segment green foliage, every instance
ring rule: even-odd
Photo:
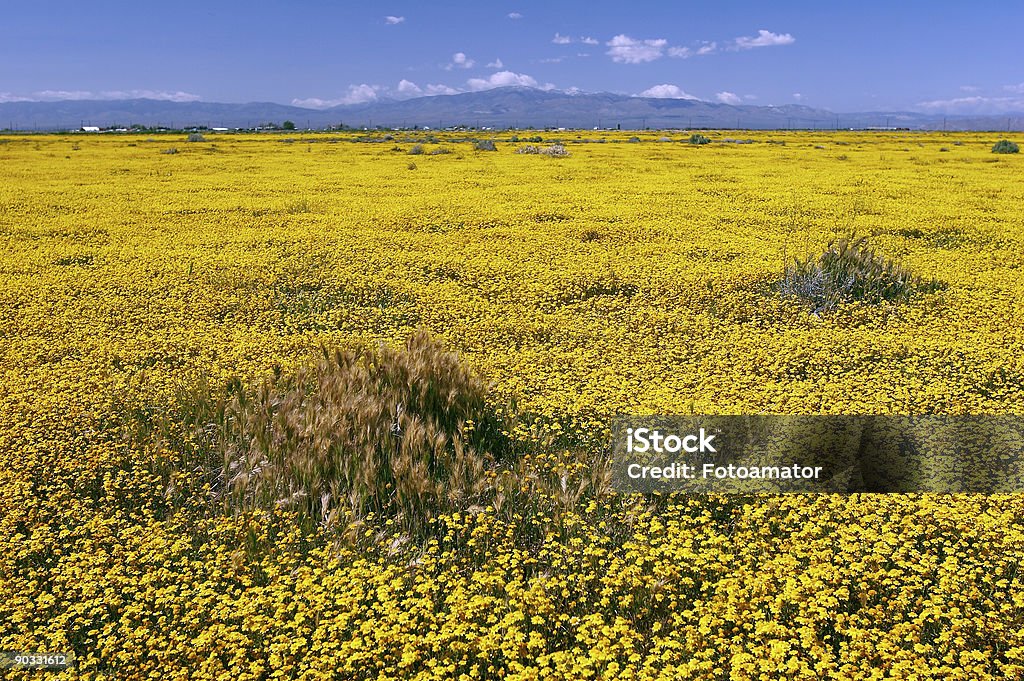
[[[296,126],[294,122],[289,120],[285,120],[282,124],[282,129],[287,130],[295,130]]]
[[[1019,153],[1019,146],[1015,143],[1009,140],[1004,139],[997,142],[992,148],[992,153],[1010,154],[1011,153]]]
[[[689,137],[688,142],[695,145],[705,145],[711,142],[710,138],[700,134],[694,133]]]
[[[925,282],[891,260],[878,255],[867,243],[866,237],[844,237],[829,243],[825,251],[816,257],[795,260],[787,269],[779,287],[783,295],[792,296],[805,300],[812,305],[815,313],[829,312],[843,303],[860,302],[872,304],[905,301],[917,292],[932,292],[942,287],[937,281]]]

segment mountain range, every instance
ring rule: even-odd
[[[1024,130],[1024,112],[992,116],[959,116],[891,111],[840,113],[798,105],[772,106],[732,105],[693,99],[648,98],[608,93],[570,93],[521,87],[504,87],[483,91],[395,100],[382,99],[370,102],[316,109],[262,102],[239,104],[196,101],[178,102],[151,99],[105,100],[20,101],[0,103],[0,127],[16,130],[76,130],[84,126],[111,127],[137,125],[182,129],[197,126],[239,128],[253,128],[290,120],[299,128],[323,129],[334,126],[365,127],[418,127],[559,128],[683,129],[698,128],[733,129],[823,129],[881,127],[941,130]]]

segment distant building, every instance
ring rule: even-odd
[[[100,132],[100,127],[96,126],[82,126],[81,131],[84,132]]]

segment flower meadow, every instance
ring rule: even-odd
[[[993,155],[988,133],[755,132],[742,145],[713,130],[708,144],[690,144],[689,133],[560,131],[539,135],[559,154],[523,153],[508,133],[493,133],[494,151],[461,133],[347,132],[331,133],[185,135],[11,135],[0,140],[0,651],[74,654],[73,664],[47,679],[1011,679],[1024,677],[1024,499],[1018,495],[626,495],[609,492],[599,474],[612,416],[658,414],[1024,414],[1024,167],[1017,155]],[[411,486],[416,464],[378,486],[324,486],[303,462],[326,462],[310,428],[346,425],[388,422],[373,407],[372,368],[424,333],[460,360],[460,370],[422,355],[433,369],[461,376],[505,420],[503,456],[476,459],[476,425],[402,421],[428,451],[448,451],[466,480],[464,496],[442,502],[447,478],[430,478],[431,505]],[[811,305],[783,291],[787,267],[852,234],[931,287],[895,301]],[[337,408],[332,426],[290,393],[333,350],[345,372],[316,399],[359,385],[358,409]],[[277,503],[270,480],[317,493],[304,504]],[[298,463],[273,459],[286,445],[305,454]],[[229,473],[240,503],[224,493]],[[282,477],[267,477],[262,455]]]

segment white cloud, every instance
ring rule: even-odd
[[[959,87],[959,90],[963,92],[972,93],[980,91],[979,87],[968,85],[963,85]]]
[[[518,12],[512,12],[508,14],[507,13],[507,18],[514,20],[517,20],[523,18],[522,14]]]
[[[734,93],[727,91],[724,91],[716,93],[716,98],[719,102],[732,105],[736,105],[741,103],[741,98]]]
[[[428,84],[425,89],[425,93],[428,95],[447,95],[460,93],[462,91],[443,84]]]
[[[199,101],[200,97],[194,94],[180,91],[170,92],[164,91],[142,90],[129,90],[127,91],[106,91],[100,93],[100,99],[131,99],[142,98],[178,102],[188,102]]]
[[[1024,110],[1024,97],[1011,96],[1001,97],[970,96],[957,98],[919,102],[916,106],[921,109],[933,113],[967,114],[978,115],[989,115],[1018,112]]]
[[[497,72],[493,74],[487,79],[477,78],[468,79],[467,84],[471,90],[477,91],[490,89],[498,87],[514,86],[537,87],[538,85],[537,81],[529,75],[515,73],[507,70]]]
[[[83,100],[100,99],[94,92],[78,90],[73,91],[63,90],[44,90],[32,93],[32,99],[39,101],[62,100]]]
[[[17,95],[10,93],[0,93],[0,102],[23,101],[106,100],[147,99],[178,102],[193,102],[201,99],[198,95],[181,91],[169,91],[142,89],[124,90],[95,91],[77,90],[45,90],[34,92],[28,95]]]
[[[375,101],[379,98],[379,93],[385,89],[378,85],[369,85],[364,83],[359,85],[350,85],[347,92],[342,96],[331,99],[312,98],[300,99],[292,99],[292,105],[310,108],[329,108],[334,106],[360,104]]]
[[[446,70],[451,70],[454,68],[461,68],[465,69],[472,68],[476,64],[474,60],[469,58],[464,52],[458,52],[453,54],[451,63],[446,66]]]
[[[422,94],[422,90],[416,83],[402,78],[397,87],[397,92],[401,95],[413,97]]]
[[[1024,94],[1024,82],[1014,85],[1007,85],[1003,88],[1005,91],[1017,94]],[[977,87],[975,89],[971,91],[977,91]]]
[[[584,90],[576,86],[572,86],[562,91],[566,94],[574,96],[576,95],[583,94]]]
[[[405,16],[397,16],[389,15],[384,18],[386,24],[391,25],[395,25],[405,22]]]
[[[696,50],[696,55],[701,56],[711,54],[717,51],[718,47],[717,42],[712,41],[704,43],[701,47]]]
[[[795,100],[799,101],[803,99],[803,95],[800,93],[793,93],[792,96]]]
[[[551,63],[560,63],[566,58],[562,57],[554,57],[552,58],[547,58],[536,60],[540,63],[548,64]]]
[[[552,40],[552,43],[557,44],[569,44],[572,42],[572,38],[568,36],[563,36],[557,32]]]
[[[592,37],[588,36],[580,37],[580,42],[587,45],[598,45],[599,41]]]
[[[623,34],[614,37],[606,43],[610,49],[606,52],[614,61],[620,63],[637,64],[657,60],[663,56],[667,43],[666,39],[651,39],[637,40]]]
[[[795,38],[790,34],[777,34],[760,28],[756,37],[739,37],[734,40],[734,49],[745,50],[763,47],[787,45],[795,42]]]
[[[638,94],[639,97],[697,100],[698,98],[687,93],[677,86],[672,84],[661,84],[652,87]]]
[[[501,69],[505,66],[499,57],[493,61],[487,64],[487,68],[494,68]]]
[[[692,49],[685,47],[670,47],[667,51],[668,56],[676,58],[689,58],[692,54]]]

